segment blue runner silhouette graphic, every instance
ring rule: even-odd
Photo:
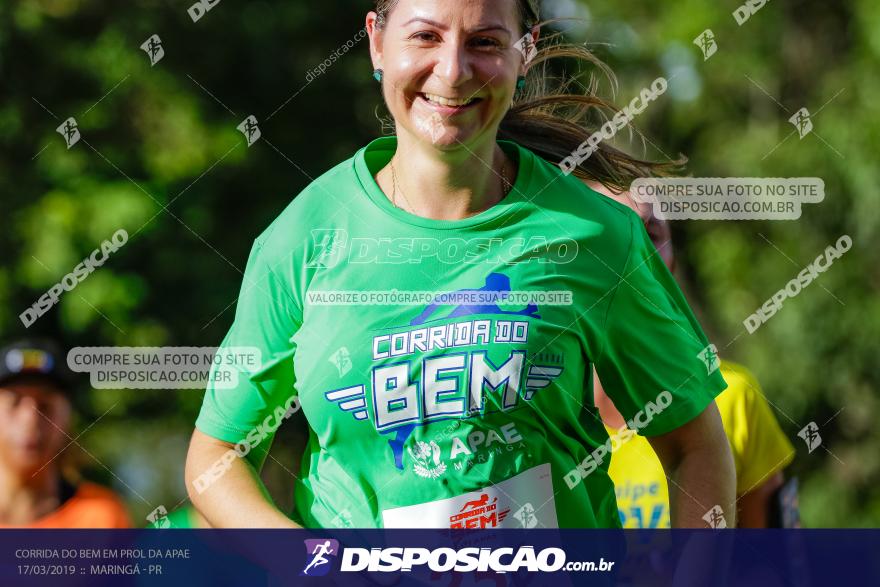
[[[464,304],[456,306],[448,315],[432,320],[428,320],[442,306],[452,304],[432,303],[418,316],[411,321],[409,325],[419,325],[427,322],[478,314],[509,315],[529,316],[539,318],[537,304],[529,303],[525,309],[518,311],[504,311],[496,304]],[[478,289],[468,288],[452,292],[454,294],[474,294],[480,292],[511,292],[510,278],[500,273],[492,273],[487,276],[485,285]],[[502,293],[502,299],[506,298],[506,294]]]

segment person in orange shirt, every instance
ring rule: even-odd
[[[61,473],[60,456],[73,437],[68,434],[72,411],[68,396],[71,386],[63,359],[51,343],[23,341],[0,349],[0,528],[129,528],[132,524],[121,499],[108,489],[89,482],[72,482]]]

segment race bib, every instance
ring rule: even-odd
[[[558,528],[550,464],[546,463],[532,468],[509,479],[482,489],[450,498],[415,505],[383,510],[382,516],[384,528],[457,528],[468,529],[491,528]]]

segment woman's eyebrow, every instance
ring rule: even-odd
[[[402,25],[407,26],[415,22],[426,24],[442,30],[447,30],[448,26],[442,23],[423,17],[414,17]],[[510,33],[509,29],[501,24],[493,23],[487,23],[479,25],[469,32],[471,33],[484,32],[492,30],[498,30],[504,32]]]
[[[478,27],[470,32],[473,33],[486,32],[495,30],[506,33],[510,34],[510,30],[508,28],[501,25],[493,24],[486,24]]]

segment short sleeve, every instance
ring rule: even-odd
[[[296,305],[291,294],[291,285],[279,277],[258,239],[251,250],[238,299],[234,321],[219,350],[244,347],[258,350],[259,362],[238,368],[238,385],[215,384],[216,361],[195,426],[202,432],[217,439],[233,443],[240,442],[278,408],[288,404],[296,394],[293,358],[295,347],[293,338],[302,323],[302,314]]]
[[[718,369],[718,361],[705,335],[672,275],[663,263],[636,214],[632,212],[629,216],[632,236],[630,250],[599,333],[599,351],[595,361],[596,370],[603,387],[617,409],[639,434],[650,436],[664,434],[688,422],[701,413],[727,385]]]

